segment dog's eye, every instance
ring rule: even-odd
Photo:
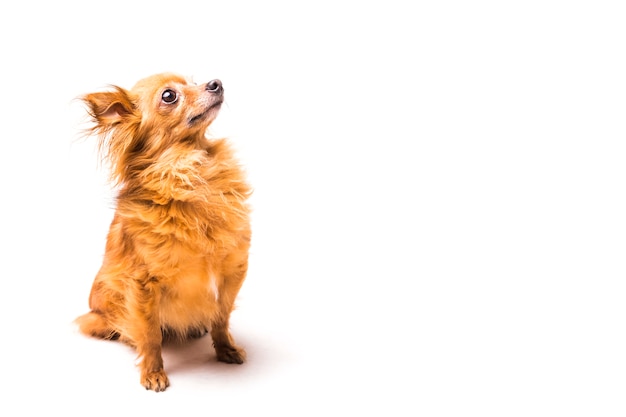
[[[178,97],[177,93],[174,91],[170,89],[166,90],[162,93],[162,100],[164,103],[171,104],[177,101]]]

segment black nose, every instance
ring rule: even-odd
[[[213,81],[208,82],[206,86],[206,90],[210,92],[219,94],[223,92],[222,82],[218,79],[211,80]]]

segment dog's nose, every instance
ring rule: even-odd
[[[206,90],[210,92],[219,94],[223,92],[222,82],[218,79],[211,80],[213,81],[208,82],[206,86]]]

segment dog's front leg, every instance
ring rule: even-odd
[[[169,385],[169,380],[164,370],[161,350],[162,344],[162,334],[159,313],[159,307],[161,295],[158,281],[155,277],[142,281],[134,281],[135,287],[132,292],[134,296],[131,308],[129,308],[129,324],[132,342],[135,344],[140,361],[139,365],[141,373],[141,383],[145,388],[159,392],[165,390]]]
[[[219,305],[219,312],[213,320],[211,324],[211,335],[218,360],[227,363],[241,364],[245,361],[246,355],[245,350],[235,344],[229,329],[229,322],[235,299],[244,280],[247,272],[248,264],[246,257],[242,262],[230,261],[236,265],[227,269],[228,273],[224,275],[224,279],[220,290]]]

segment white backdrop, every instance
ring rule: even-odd
[[[266,2],[112,1],[104,2],[6,2],[1,6],[0,183],[2,194],[0,324],[2,329],[0,415],[33,415],[33,410],[78,415],[157,413],[259,415],[520,416],[625,415],[626,363],[625,255],[626,251],[626,32],[624,8],[619,1],[433,2],[368,1]],[[74,98],[112,83],[129,88],[140,78],[161,71],[181,72],[201,82],[219,77],[224,83],[227,101],[212,131],[232,138],[255,189],[251,267],[232,320],[233,335],[248,351],[249,361],[240,367],[217,363],[208,338],[164,351],[171,387],[164,393],[146,392],[140,385],[133,351],[121,344],[86,339],[70,323],[86,310],[90,284],[100,264],[113,201],[91,139],[79,140],[85,111]]]

